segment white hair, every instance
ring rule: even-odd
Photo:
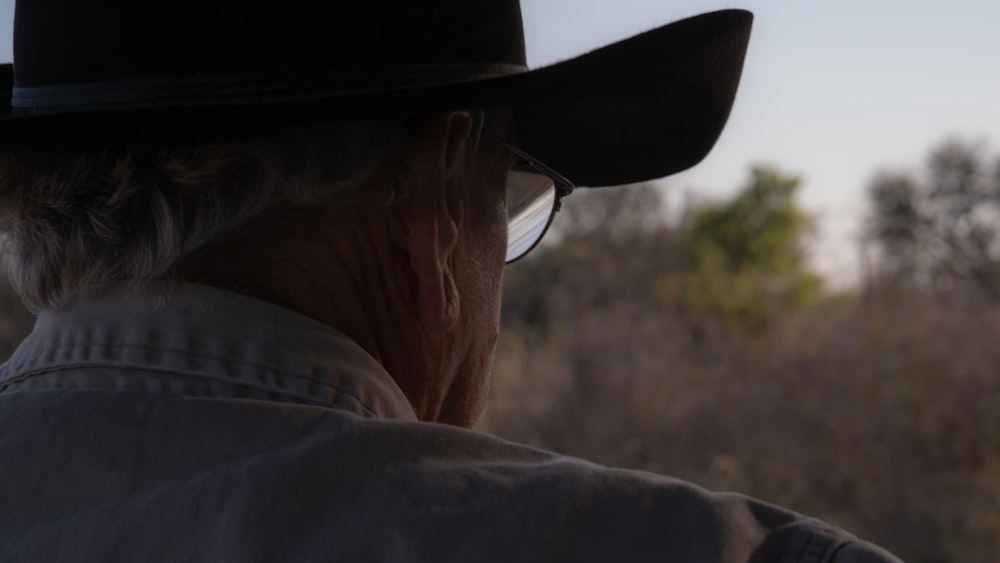
[[[376,121],[274,131],[211,140],[110,143],[78,148],[0,154],[0,230],[3,234],[11,283],[32,311],[55,309],[68,297],[115,281],[138,284],[154,279],[171,279],[182,260],[280,204],[303,206],[327,201],[354,190],[369,179],[378,166],[402,166],[407,131],[402,121]]]

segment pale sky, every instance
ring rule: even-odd
[[[815,262],[823,272],[849,282],[856,270],[856,232],[865,208],[864,191],[870,176],[880,168],[918,167],[929,149],[949,136],[985,142],[993,155],[1000,153],[1000,33],[1000,2],[993,0],[843,0],[823,2],[796,0],[767,0],[732,2],[709,0],[522,0],[529,60],[533,67],[551,63],[684,17],[711,10],[734,7],[750,9],[756,16],[744,76],[730,121],[713,153],[697,168],[665,180],[673,195],[688,192],[704,197],[728,195],[743,184],[753,163],[768,163],[803,177],[802,202],[818,218],[821,238]],[[0,0],[0,62],[10,61],[12,0]]]
[[[1000,154],[1000,41],[1000,2],[989,0],[841,0],[835,1],[771,0],[732,2],[709,0],[523,0],[529,55],[540,65],[664,23],[714,9],[741,7],[755,12],[755,22],[740,90],[728,125],[714,151],[696,168],[665,180],[673,195],[688,191],[698,195],[728,195],[744,183],[752,163],[768,163],[803,177],[802,202],[817,218],[820,238],[815,247],[814,263],[840,284],[854,282],[858,267],[856,239],[865,210],[865,186],[876,169],[919,167],[929,149],[950,136],[985,142],[993,155]]]

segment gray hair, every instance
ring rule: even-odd
[[[84,293],[114,280],[138,284],[154,279],[172,279],[178,265],[187,257],[278,205],[304,206],[329,201],[353,191],[370,179],[378,166],[402,166],[407,130],[401,121],[379,121],[275,131],[212,140],[101,144],[82,148],[0,154],[0,224],[11,283],[33,311],[55,309],[72,294]]]

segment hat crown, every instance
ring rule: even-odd
[[[134,81],[215,80],[236,77],[308,78],[353,69],[436,67],[474,67],[499,64],[524,65],[525,57],[519,4],[517,0],[364,0],[360,2],[325,2],[290,0],[274,3],[219,0],[17,0],[14,27],[15,84],[22,97],[33,88]]]

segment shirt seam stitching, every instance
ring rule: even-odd
[[[295,397],[324,406],[336,409],[336,405],[325,400],[296,392],[275,389],[262,385],[256,385],[246,382],[242,382],[214,375],[185,370],[146,366],[124,366],[119,364],[92,362],[63,364],[55,366],[34,369],[17,376],[4,380],[0,380],[0,393],[12,386],[42,374],[85,368],[111,368],[139,372],[146,371],[160,374],[179,375],[187,377],[197,377],[230,384],[235,386],[268,391]],[[309,378],[285,372],[259,364],[255,364],[248,362],[236,362],[269,370],[279,375],[307,381],[328,389],[333,392],[354,399],[365,413],[373,417],[378,417],[377,413],[360,398],[353,394],[339,389],[333,385],[319,382]],[[120,346],[117,348],[142,348]]]
[[[48,347],[40,350],[19,363],[23,365],[35,363],[44,355],[63,350],[84,347],[89,348],[96,347],[121,350],[137,350],[174,353],[193,358],[212,360],[233,365],[259,368],[292,378],[309,382],[334,389],[333,385],[315,380],[311,377],[280,369],[264,363],[235,359],[230,359],[223,356],[213,355],[189,351],[180,348],[140,345],[92,344],[71,344],[62,346]],[[93,364],[89,362],[77,362],[73,365],[81,367]],[[104,367],[115,367],[115,363],[99,364],[93,363]],[[52,368],[36,367],[33,372],[44,371]],[[61,366],[66,364],[57,364],[51,367]],[[121,366],[134,369],[134,366]]]

